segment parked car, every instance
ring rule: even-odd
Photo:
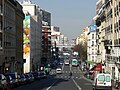
[[[47,78],[47,76],[45,72],[44,71],[40,71],[39,74],[40,78]]]
[[[35,72],[30,73],[33,74],[35,80],[39,80],[40,78],[39,74],[36,70]]]
[[[24,74],[26,79],[26,83],[31,83],[31,78],[29,74],[27,73],[25,74]]]
[[[98,73],[100,74],[96,74],[94,78],[94,81],[92,85],[93,86],[93,90],[101,89],[104,90],[102,89],[108,90],[112,90],[112,82],[111,75],[110,74]]]
[[[19,86],[19,82],[18,75],[15,71],[15,73],[8,73],[4,76],[11,76],[12,78],[14,87],[15,87]]]
[[[14,87],[13,80],[11,76],[6,76],[6,79],[9,87],[12,88]]]
[[[29,73],[30,77],[30,82],[34,82],[34,78],[35,79],[32,73]]]
[[[8,86],[8,84],[6,78],[3,74],[0,74],[0,90],[7,90]]]
[[[26,82],[27,84],[26,79],[24,74],[21,74],[19,80],[20,85],[26,84]]]

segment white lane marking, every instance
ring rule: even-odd
[[[46,89],[47,90],[48,90],[58,81],[56,80],[53,84]]]
[[[82,90],[78,84],[76,83],[74,79],[72,79],[75,85],[76,85],[79,90]]]
[[[71,72],[71,67],[72,67],[70,63],[69,67],[70,65],[70,70]]]
[[[64,65],[63,63],[62,70],[64,70]]]

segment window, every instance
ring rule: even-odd
[[[94,46],[94,41],[92,41],[92,46]]]
[[[94,49],[92,49],[92,54],[94,54]]]
[[[98,81],[104,81],[105,79],[104,75],[100,75],[98,78]]]
[[[92,56],[92,60],[94,63],[94,56]]]
[[[106,76],[106,82],[110,82],[110,76]]]
[[[94,34],[92,34],[92,39],[94,39]]]

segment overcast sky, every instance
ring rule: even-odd
[[[88,26],[92,23],[92,19],[95,15],[96,3],[98,0],[31,0],[32,2],[37,4],[38,5],[43,9],[51,13],[52,19],[52,24],[53,26],[57,26],[61,28],[60,29],[61,33],[62,33],[70,39],[74,39],[79,35],[82,33],[83,28],[87,27]],[[18,0],[19,2],[24,1],[22,0]]]

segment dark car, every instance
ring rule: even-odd
[[[12,78],[13,83],[14,87],[20,86],[19,85],[18,74],[16,73],[8,73],[4,76],[11,76]]]
[[[40,71],[39,74],[40,78],[42,79],[43,78],[47,78],[47,76],[45,72],[44,71]]]
[[[6,79],[9,87],[12,88],[14,87],[13,80],[11,76],[6,76]]]
[[[35,79],[32,73],[29,73],[30,77],[30,82],[34,82],[34,78]]]
[[[40,79],[39,72],[35,71],[37,72],[31,72],[31,73],[34,77],[35,80],[39,80]]]
[[[30,84],[31,83],[34,81],[34,76],[32,74],[28,73],[24,74],[26,79],[26,83]]]
[[[21,74],[19,80],[20,85],[26,84],[26,78],[24,74]]]

